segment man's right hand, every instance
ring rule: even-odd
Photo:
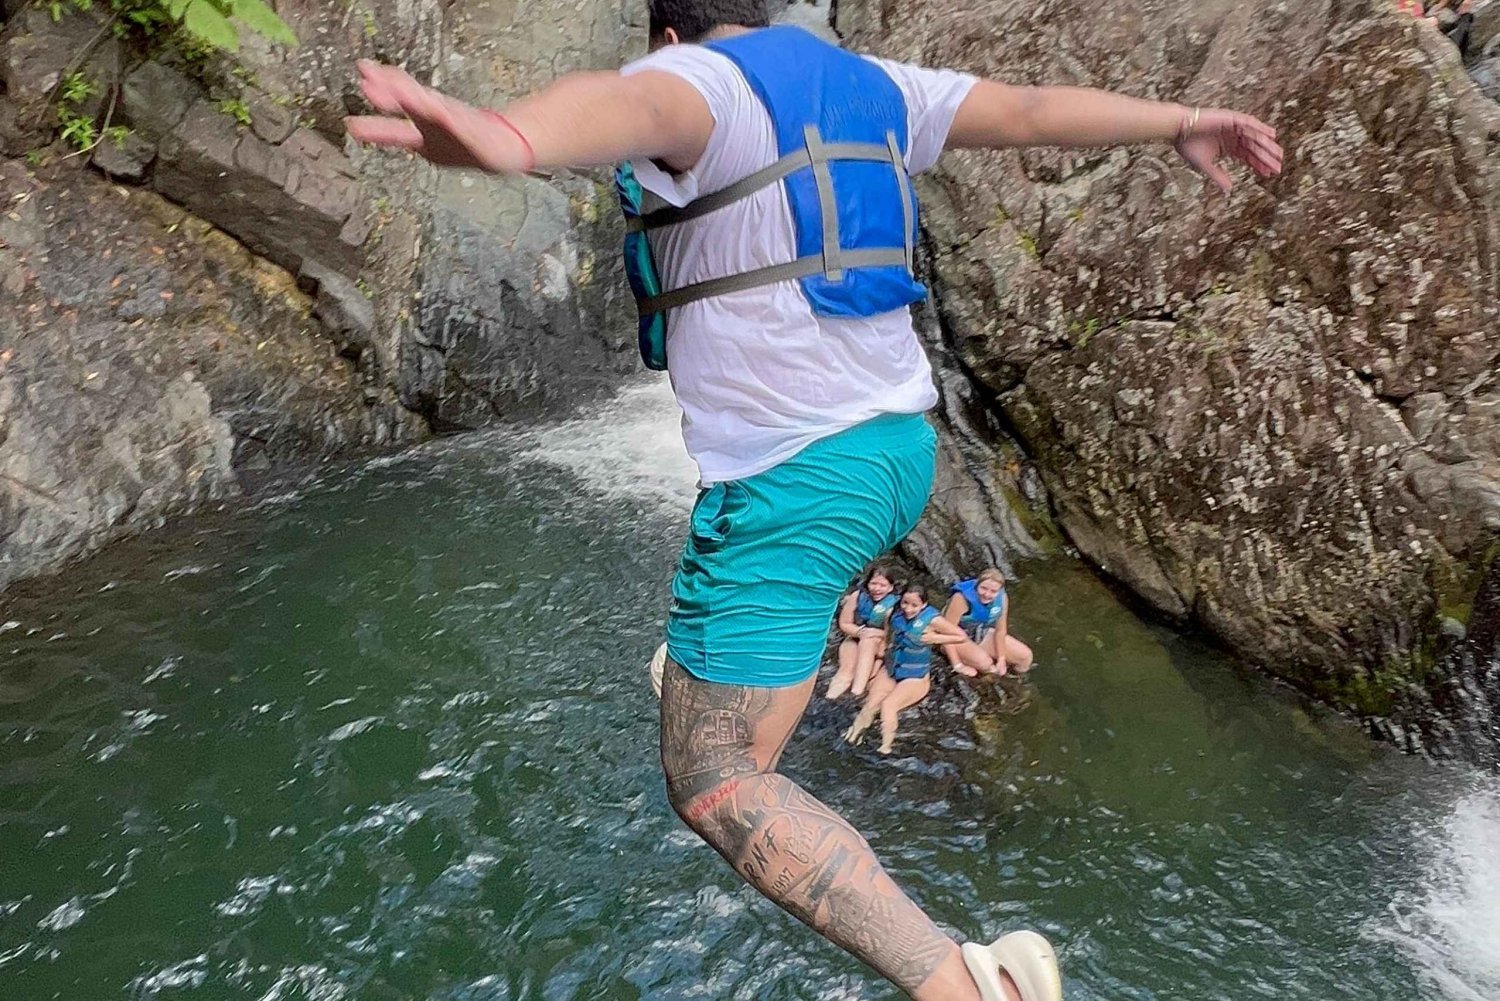
[[[351,137],[360,142],[380,147],[413,151],[438,166],[480,169],[491,172],[523,172],[532,166],[532,153],[518,134],[493,115],[424,86],[400,68],[362,60],[358,63],[363,94],[380,115],[348,117],[345,124]]]
[[[1234,183],[1220,164],[1221,159],[1236,160],[1246,165],[1263,179],[1277,176],[1282,170],[1283,150],[1276,140],[1276,130],[1252,116],[1221,109],[1204,109],[1191,112],[1182,125],[1175,143],[1176,152],[1194,169],[1228,194]]]

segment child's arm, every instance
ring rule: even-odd
[[[848,637],[853,638],[859,635],[860,629],[854,621],[854,614],[857,603],[857,593],[852,593],[843,600],[838,619],[838,627],[841,633]]]
[[[954,593],[944,608],[941,619],[956,626],[969,609],[968,602],[962,594]],[[943,649],[944,654],[951,666],[957,666],[960,660],[958,652],[952,646],[948,646]]]
[[[932,621],[922,636],[922,641],[925,645],[946,647],[951,645],[960,644],[968,641],[968,636],[957,626],[940,616]]]

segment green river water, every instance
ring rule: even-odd
[[[0,600],[0,991],[5,1001],[123,998],[206,999],[852,999],[896,996],[866,971],[747,890],[669,812],[655,757],[655,705],[642,666],[656,643],[692,486],[663,386],[639,383],[596,419],[548,429],[484,433],[332,474],[294,493],[127,545],[46,587],[22,588]],[[898,879],[944,924],[969,937],[1034,925],[1058,942],[1071,1000],[1495,1001],[1500,995],[1500,793],[1488,779],[1390,753],[1198,643],[1136,617],[1075,564],[1019,566],[1011,628],[1039,653],[1035,678],[1002,704],[988,698],[913,722],[891,761],[838,743],[852,708],[814,705],[784,766],[864,831]]]

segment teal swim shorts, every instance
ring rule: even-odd
[[[936,435],[922,415],[884,415],[814,443],[787,461],[746,479],[713,485],[699,493],[675,581],[667,634],[669,655],[695,677],[710,682],[758,687],[783,687],[799,684],[816,672],[824,652],[830,623],[851,583],[873,559],[897,545],[916,525],[928,500],[934,474]]]

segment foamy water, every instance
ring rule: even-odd
[[[1442,826],[1413,834],[1413,862],[1421,874],[1416,888],[1399,895],[1389,908],[1390,919],[1371,923],[1370,937],[1392,943],[1412,964],[1420,976],[1448,1001],[1497,1001],[1500,997],[1500,784],[1492,780],[1478,783],[1472,792],[1460,798]]]
[[[832,42],[837,42],[838,38],[831,26],[831,0],[792,0],[780,14],[773,17],[774,23],[796,25],[804,28]]]
[[[680,413],[666,376],[652,376],[630,383],[594,414],[538,431],[533,446],[523,454],[527,459],[567,469],[586,484],[604,494],[662,504],[677,512],[688,512],[697,493],[698,471],[684,448],[680,428]]]

